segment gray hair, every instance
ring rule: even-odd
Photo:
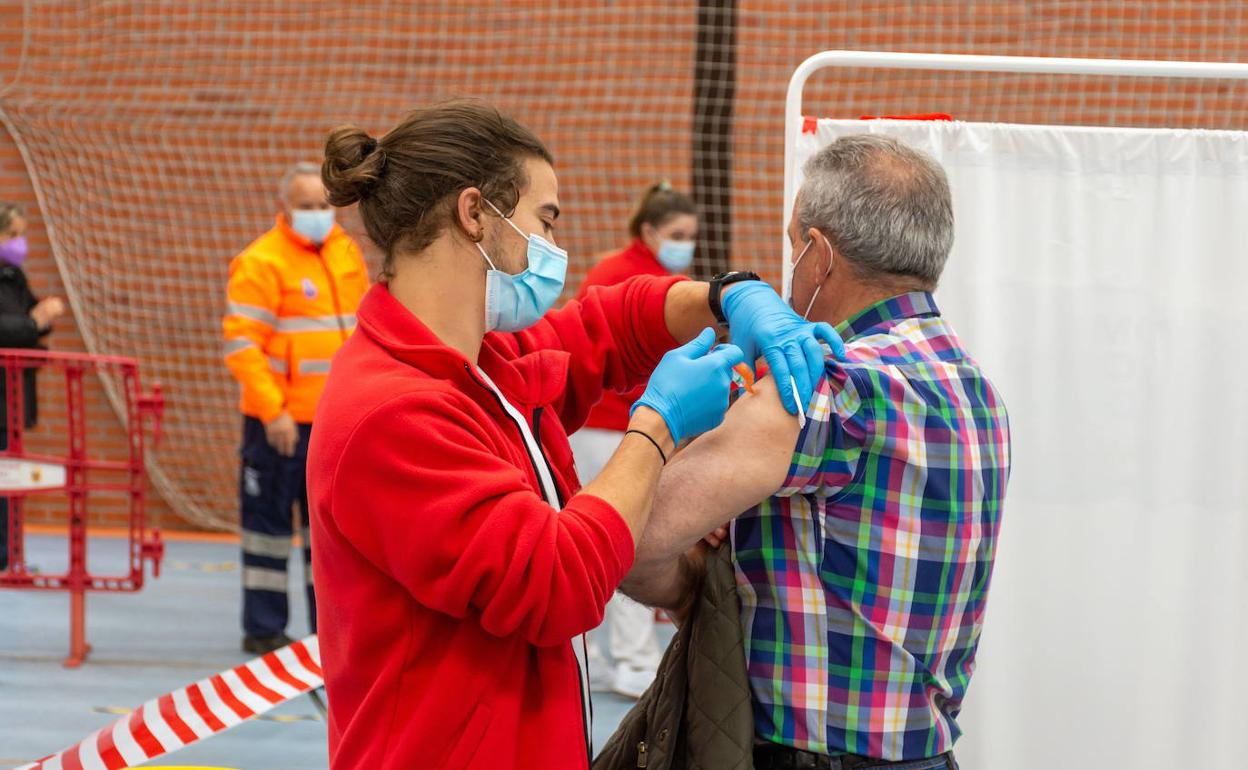
[[[950,188],[944,170],[935,159],[895,139],[881,135],[859,134],[840,138],[815,154],[804,165],[805,180],[800,190],[797,219],[803,234],[814,226],[868,279],[882,274],[914,276],[934,286],[938,281],[953,244],[953,215]]]
[[[317,163],[309,161],[300,161],[289,167],[283,175],[279,184],[279,199],[286,202],[290,186],[295,177],[306,175],[313,175],[321,178],[321,165]]]

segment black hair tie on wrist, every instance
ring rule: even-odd
[[[664,466],[666,465],[667,461],[666,455],[656,440],[648,434],[643,431],[635,429],[630,429],[626,431],[626,435],[631,434],[636,434],[645,438],[653,445],[660,455]]]

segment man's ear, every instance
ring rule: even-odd
[[[473,242],[479,242],[483,239],[485,229],[483,203],[483,198],[479,189],[475,187],[469,187],[460,192],[456,202],[455,225]]]
[[[829,239],[819,229],[811,227],[807,234],[814,242],[812,246],[814,261],[817,269],[825,275],[829,274],[836,257],[835,248]]]
[[[815,227],[809,227],[805,234],[807,240],[813,240],[817,242],[813,248],[819,249],[821,243],[826,244],[827,240],[819,229]]]

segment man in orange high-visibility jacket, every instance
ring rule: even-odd
[[[310,628],[317,629],[310,562],[306,482],[306,457],[312,419],[334,356],[356,326],[355,312],[368,286],[367,268],[356,243],[334,221],[334,212],[327,200],[318,164],[298,163],[282,177],[277,224],[237,256],[229,266],[228,311],[224,319],[225,362],[241,386],[243,420],[240,483],[244,651],[261,654],[291,642],[285,631],[288,618],[287,562],[292,543],[294,503],[299,502]]]

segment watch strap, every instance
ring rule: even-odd
[[[731,271],[716,275],[710,281],[710,287],[708,295],[708,301],[711,312],[717,323],[721,327],[728,327],[728,321],[723,311],[722,304],[722,291],[727,286],[741,281],[752,280],[762,280],[759,275],[751,271]]]

